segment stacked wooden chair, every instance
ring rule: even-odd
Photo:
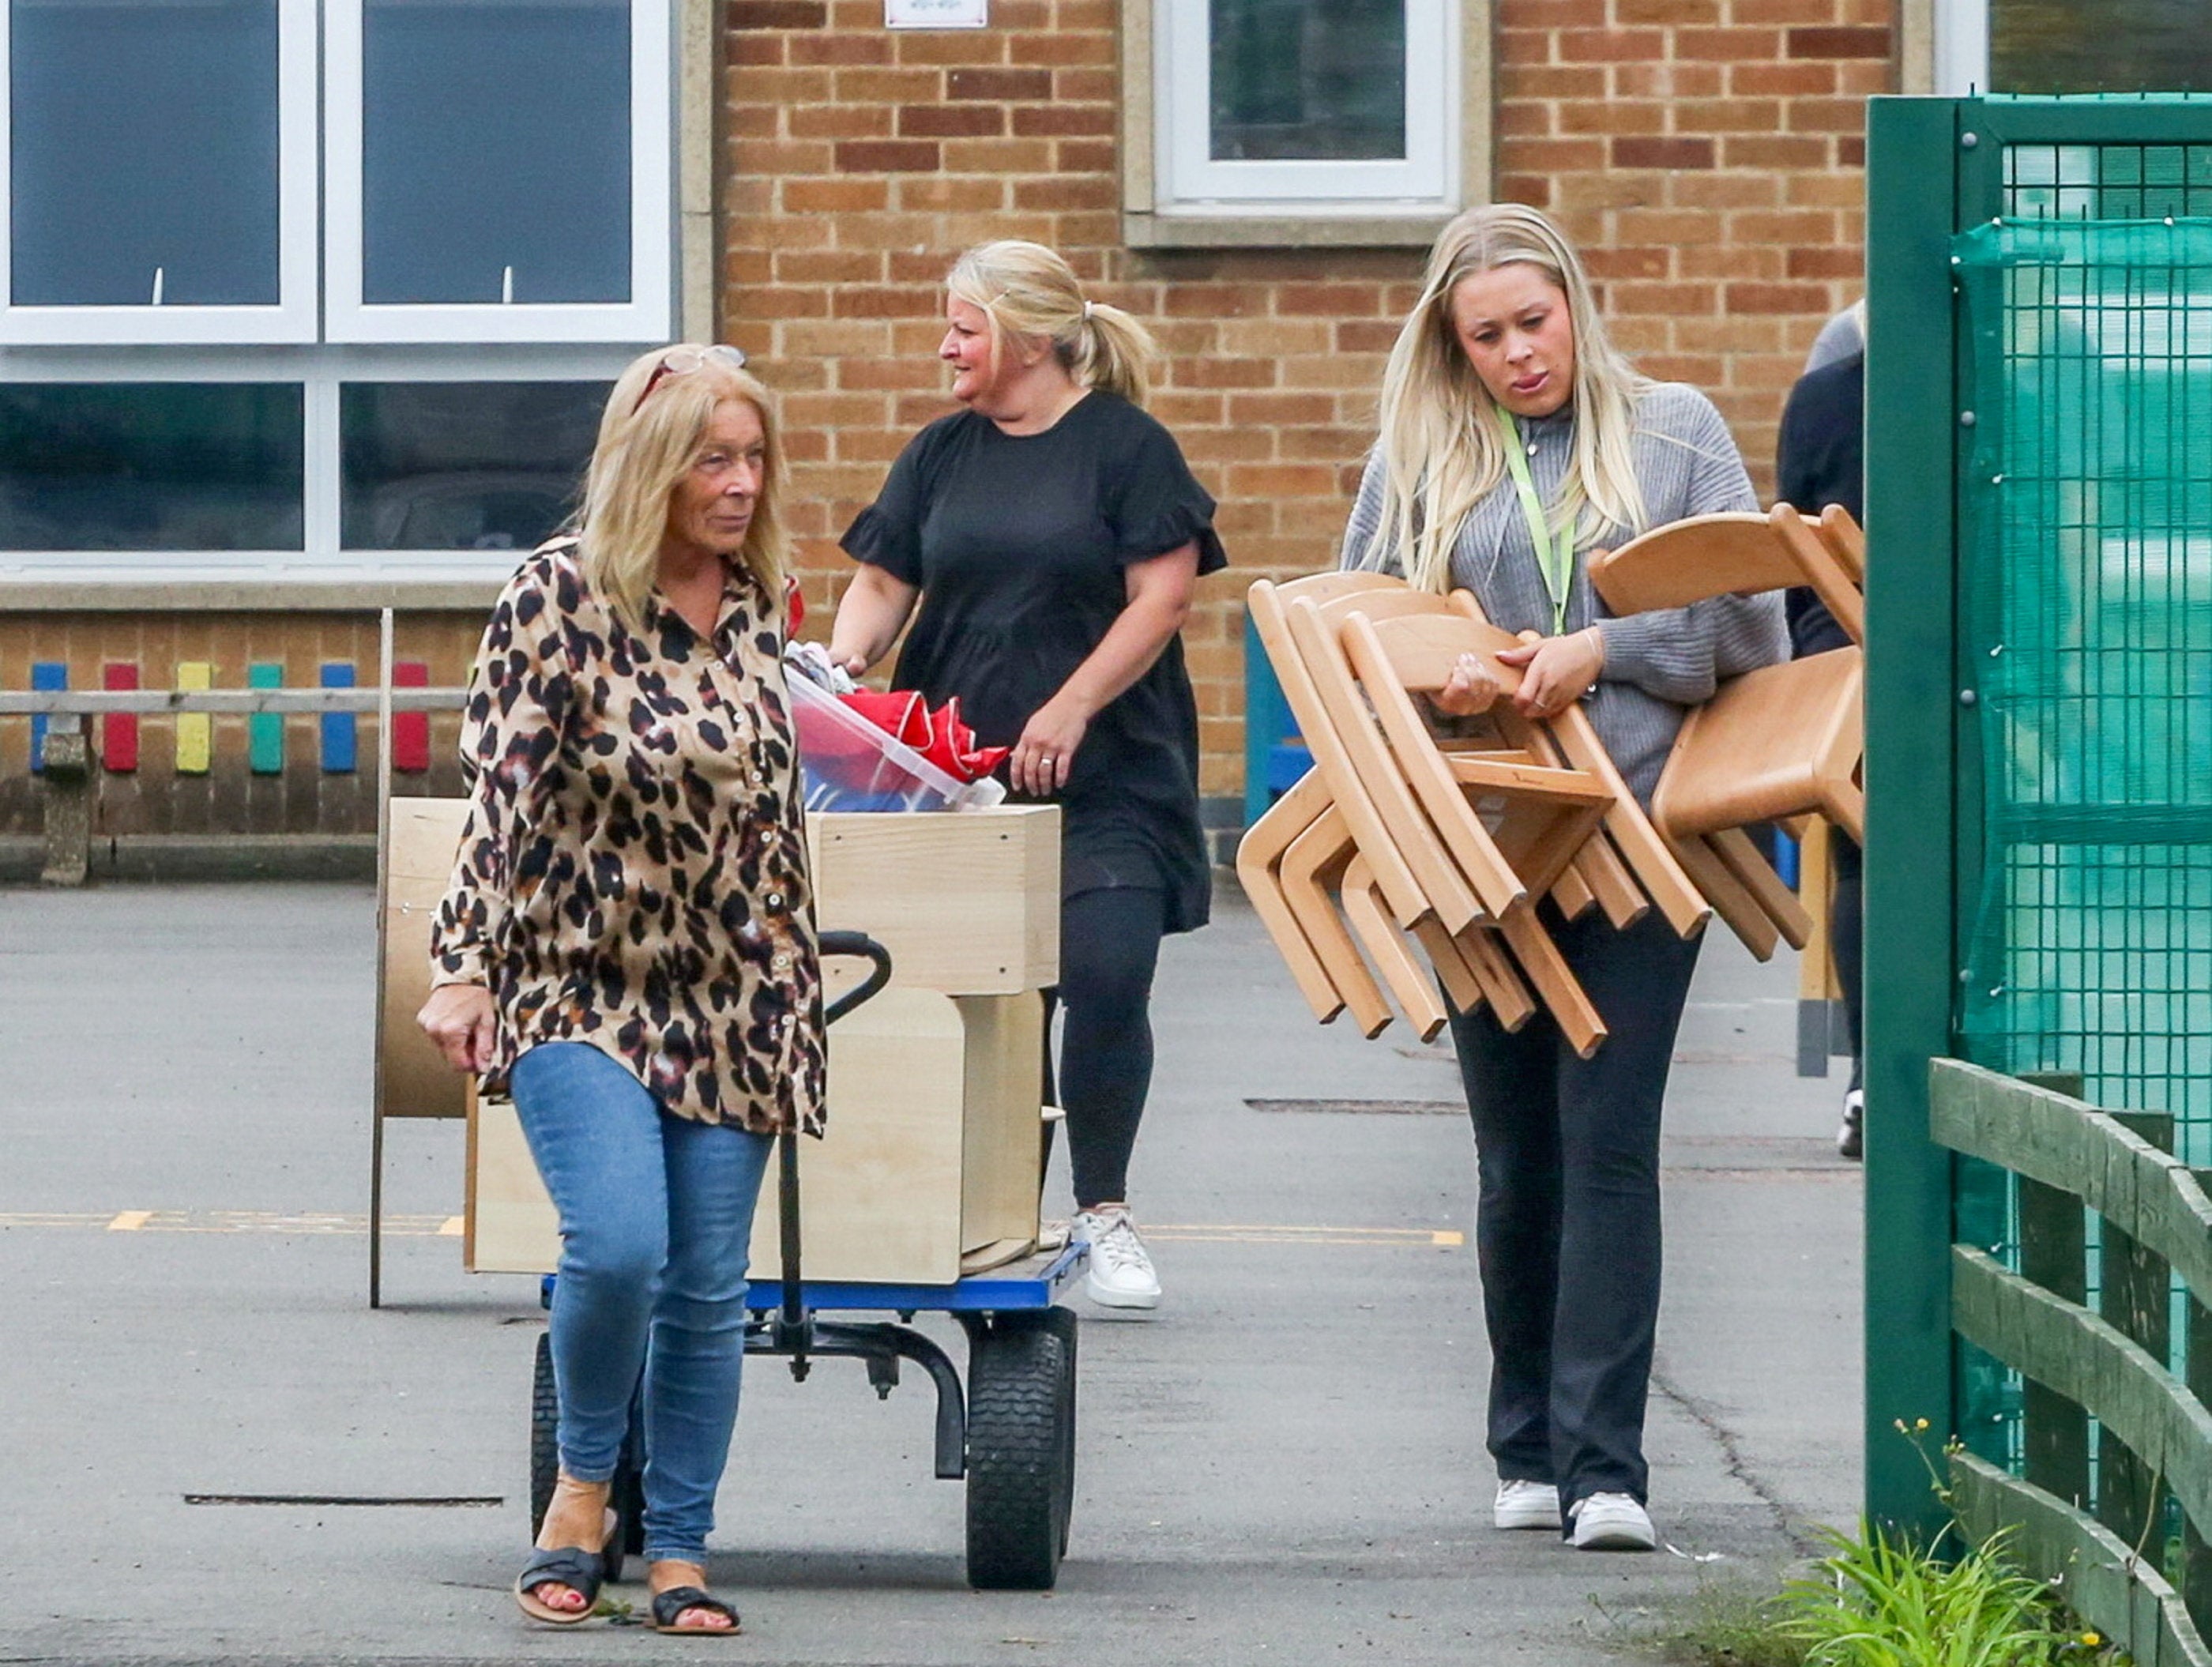
[[[1317,1019],[1346,1013],[1370,1037],[1400,1012],[1425,1038],[1486,1001],[1501,1025],[1516,1031],[1542,1006],[1583,1057],[1602,1044],[1606,1030],[1535,910],[1547,896],[1568,921],[1596,909],[1618,929],[1656,909],[1686,939],[1718,912],[1761,959],[1784,938],[1802,947],[1810,923],[1743,830],[1754,820],[1820,813],[1856,831],[1859,802],[1847,794],[1856,736],[1854,666],[1771,667],[1734,680],[1686,727],[1647,818],[1578,706],[1539,721],[1511,706],[1520,673],[1497,659],[1520,640],[1489,624],[1468,592],[1437,597],[1380,574],[1332,573],[1250,589],[1250,613],[1316,767],[1249,830],[1237,855],[1239,878]],[[1856,641],[1863,607],[1852,608],[1863,554],[1847,520],[1814,526],[1784,510],[1772,517],[1709,517],[1626,545],[1606,569],[1620,590],[1600,590],[1617,612],[1682,605],[1701,597],[1813,581]],[[1423,716],[1424,703],[1470,654],[1486,667],[1502,695],[1465,733],[1439,737]],[[1741,733],[1769,691],[1755,678],[1783,685],[1791,718],[1775,739]],[[1695,570],[1708,587],[1686,596],[1677,568]]]

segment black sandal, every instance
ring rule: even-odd
[[[592,1616],[604,1577],[604,1560],[602,1554],[572,1547],[538,1549],[517,1579],[514,1590],[517,1603],[530,1618],[554,1625],[574,1625]],[[561,1585],[580,1592],[586,1602],[574,1610],[556,1609],[534,1596],[539,1586]]]
[[[662,1634],[702,1636],[736,1636],[741,1629],[738,1611],[696,1585],[681,1585],[654,1593],[650,1602],[653,1631]],[[727,1617],[730,1624],[726,1627],[677,1625],[677,1621],[686,1610],[702,1609]]]

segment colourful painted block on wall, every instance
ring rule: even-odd
[[[321,769],[326,773],[353,773],[357,768],[357,718],[353,713],[325,712],[320,718]],[[356,668],[351,662],[324,662],[320,668],[320,686],[328,689],[356,687]]]
[[[139,719],[136,715],[111,713],[103,716],[101,751],[103,766],[109,773],[135,773],[139,764]],[[139,668],[135,662],[110,661],[102,667],[102,687],[110,691],[134,691],[139,687]]]
[[[34,691],[60,691],[69,688],[68,666],[64,662],[34,662],[31,667],[32,688]],[[36,715],[32,720],[29,766],[33,772],[41,772],[44,767],[44,745],[49,721],[45,715]]]
[[[284,765],[284,717],[282,714],[258,713],[248,717],[250,770],[256,775],[282,775]],[[283,666],[281,663],[254,663],[248,667],[248,687],[255,689],[275,689],[283,687]]]
[[[208,714],[179,712],[175,721],[176,772],[179,775],[206,775],[210,771],[212,720]],[[176,669],[175,687],[181,691],[204,691],[212,689],[212,662],[179,662]]]
[[[428,714],[424,712],[393,713],[391,745],[393,770],[416,775],[430,769],[430,731]],[[428,687],[428,667],[425,662],[401,661],[392,666],[392,678],[394,688]]]

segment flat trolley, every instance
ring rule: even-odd
[[[795,1381],[805,1381],[817,1359],[857,1358],[882,1398],[900,1384],[902,1362],[920,1366],[937,1392],[933,1471],[939,1479],[966,1481],[966,1566],[970,1585],[983,1590],[1050,1590],[1068,1543],[1074,1481],[1078,1349],[1076,1316],[1057,1299],[1086,1261],[1087,1248],[1077,1243],[946,1284],[806,1282],[803,1272],[797,1134],[779,1138],[778,1196],[781,1275],[752,1281],[745,1354],[787,1360]],[[530,1489],[533,1536],[551,1500],[557,1465],[556,1406],[549,1337],[538,1339],[531,1406]],[[617,1579],[624,1555],[642,1551],[643,1432],[641,1409],[635,1405],[612,1492],[620,1524],[607,1549],[607,1579]],[[889,952],[862,933],[823,932],[823,955],[866,958],[872,964],[865,981],[830,1004],[825,1017],[831,1024],[883,989],[891,974]],[[950,1313],[967,1335],[967,1381],[946,1351],[910,1323],[919,1312]],[[555,1280],[543,1281],[544,1299],[550,1307]],[[865,1321],[845,1317],[866,1312],[892,1317]]]

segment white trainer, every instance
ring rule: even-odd
[[[1085,1293],[1093,1301],[1108,1307],[1149,1310],[1157,1306],[1162,1293],[1158,1275],[1127,1208],[1113,1205],[1099,1210],[1078,1212],[1070,1224],[1072,1238],[1089,1244],[1090,1251]]]
[[[1848,1092],[1844,1098],[1841,1124],[1837,1137],[1837,1148],[1839,1155],[1848,1159],[1863,1160],[1863,1092],[1855,1088]]]
[[[1656,1534],[1646,1509],[1629,1494],[1605,1492],[1592,1494],[1577,1503],[1568,1512],[1574,1524],[1571,1536],[1572,1546],[1580,1550],[1653,1550],[1656,1543]]]
[[[1556,1532],[1562,1526],[1558,1490],[1552,1485],[1523,1479],[1501,1481],[1498,1487],[1493,1508],[1493,1526],[1500,1530],[1547,1530]]]

